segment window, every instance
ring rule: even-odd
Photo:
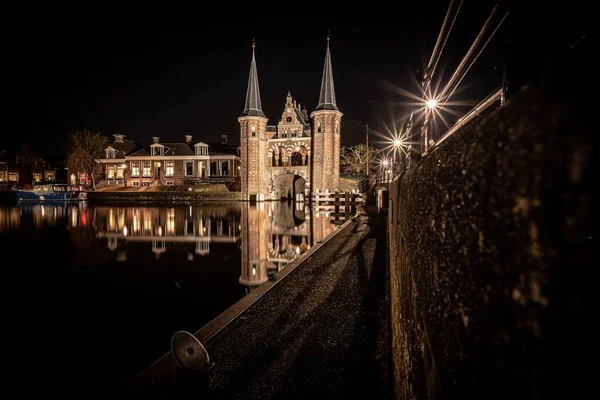
[[[167,176],[173,176],[174,174],[174,161],[166,161],[165,164],[166,171],[165,174]]]
[[[152,147],[152,151],[151,154],[154,156],[162,155],[163,153],[163,146],[156,146]]]
[[[114,166],[108,166],[107,169],[107,179],[114,179],[115,177],[115,171]]]
[[[254,137],[256,136],[256,127],[253,125],[251,128],[251,136]]]
[[[210,162],[210,175],[213,176],[217,175],[217,162]]]
[[[170,180],[165,182],[167,186],[172,186],[174,185],[174,181]]]
[[[339,133],[339,121],[336,121],[335,124],[335,133]]]
[[[33,178],[35,182],[41,182],[41,173],[34,172],[33,174]]]
[[[138,181],[132,181],[132,186],[137,187],[141,186],[140,185],[140,182]]]
[[[193,175],[193,161],[185,161],[185,175],[188,176]]]
[[[45,180],[50,181],[54,181],[55,179],[55,171],[44,171],[44,176]],[[2,173],[3,172],[0,172],[0,178]]]
[[[224,176],[228,176],[229,174],[229,162],[227,161],[223,161],[221,164],[221,174]]]
[[[317,124],[317,132],[322,132],[322,129],[321,122],[320,120]]]
[[[106,152],[106,158],[109,159],[115,159],[116,157],[116,151],[113,149],[107,149]]]
[[[131,173],[132,177],[138,177],[140,172],[140,162],[138,161],[134,161],[136,162],[131,162]]]
[[[117,167],[116,174],[117,179],[123,179],[123,175],[124,169],[122,166],[118,166],[120,167]]]
[[[196,149],[196,155],[208,155],[208,146],[197,146]]]
[[[142,164],[142,172],[143,176],[149,176],[151,175],[150,168],[150,161],[143,161]]]

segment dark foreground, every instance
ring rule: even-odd
[[[388,398],[391,389],[387,383],[387,362],[388,302],[386,296],[386,217],[371,209],[347,226],[288,275],[221,332],[205,344],[214,366],[210,372],[208,388],[204,391],[200,388],[194,389],[205,398],[221,399],[290,398],[335,398],[359,395],[374,399]],[[168,395],[184,388],[167,384],[148,387],[154,394]]]

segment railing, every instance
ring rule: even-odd
[[[348,220],[353,215],[357,212],[357,205],[364,203],[364,196],[360,193],[343,193],[335,192],[333,193],[317,193],[313,195],[314,208],[317,213],[324,212],[331,222],[337,225],[341,224]]]

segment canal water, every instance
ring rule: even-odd
[[[304,253],[340,225],[328,212],[318,211],[302,203],[270,202],[256,204],[227,202],[216,205],[104,205],[83,203],[45,203],[0,205],[0,245],[3,269],[18,271],[19,279],[5,279],[5,290],[11,293],[13,305],[8,305],[14,331],[12,342],[21,356],[18,368],[22,373],[40,374],[54,385],[112,386],[124,383],[170,350],[170,338],[177,330],[196,331]]]

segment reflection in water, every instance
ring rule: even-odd
[[[93,218],[97,233],[97,237],[106,239],[106,245],[109,250],[119,252],[118,261],[128,261],[127,252],[136,251],[135,243],[150,243],[152,252],[158,259],[167,251],[186,252],[186,261],[193,261],[195,256],[204,256],[210,253],[210,243],[224,243],[235,244],[240,240],[239,227],[239,206],[208,207],[190,206],[180,207],[147,207],[99,206],[95,208]]]
[[[15,206],[0,206],[0,252],[30,255],[19,260],[19,268],[32,276],[43,277],[41,287],[30,293],[37,308],[27,318],[35,323],[39,314],[51,315],[56,334],[49,333],[48,341],[56,347],[59,357],[81,366],[79,349],[96,342],[96,352],[89,365],[69,371],[74,379],[89,380],[88,384],[127,380],[168,351],[172,334],[178,330],[196,331],[277,272],[302,255],[336,228],[326,212],[316,213],[311,207],[302,203],[269,202],[254,204],[230,202],[221,205],[133,206],[103,206],[79,202],[75,203],[22,204]],[[63,334],[69,330],[85,331],[81,338]],[[101,368],[111,362],[112,368]]]
[[[336,227],[326,218],[306,218],[311,215],[310,207],[301,202],[293,204],[274,202],[267,202],[242,208],[242,271],[239,282],[249,291],[265,282],[268,278],[276,273],[303,254],[317,242],[321,240],[331,232]]]
[[[27,203],[20,206],[0,206],[0,232],[18,231],[18,230],[34,228],[35,229],[40,229],[44,227],[53,227],[60,223],[64,220],[67,213],[67,204],[63,203],[52,203],[47,205],[35,203]]]

